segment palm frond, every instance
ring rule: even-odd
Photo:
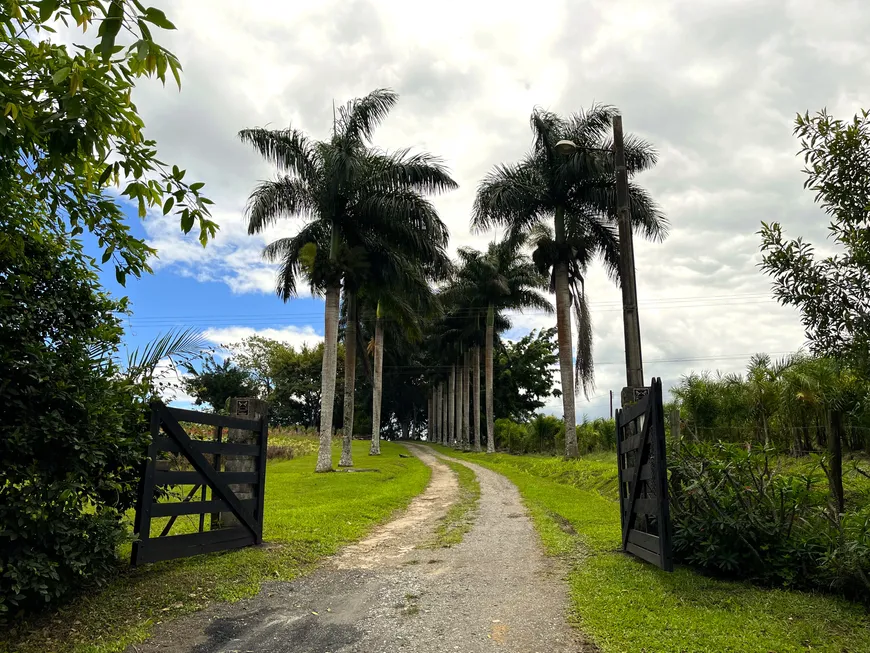
[[[356,99],[339,108],[338,131],[338,136],[343,140],[350,143],[360,143],[370,140],[376,127],[384,120],[398,100],[399,95],[390,89],[382,88],[373,91],[364,97]]]
[[[135,382],[150,382],[159,364],[168,358],[177,367],[182,360],[199,354],[208,346],[208,342],[200,332],[192,328],[171,330],[129,353],[125,371],[127,378]]]
[[[456,189],[458,185],[452,177],[442,159],[428,153],[411,154],[408,148],[390,153],[374,153],[367,160],[370,175],[366,183],[372,186],[391,189],[399,188],[410,189],[422,193],[433,194]]]
[[[280,130],[270,130],[262,128],[240,130],[239,136],[242,141],[249,144],[269,162],[277,166],[280,171],[293,173],[306,180],[312,181],[316,176],[316,170],[318,166],[318,158],[316,149],[304,133],[299,130],[291,128]]]
[[[486,175],[479,185],[473,208],[471,224],[474,230],[478,232],[497,226],[510,226],[518,233],[539,221],[547,213],[546,196],[546,184],[536,167],[530,161],[526,160],[517,164],[498,165]]]
[[[268,226],[275,223],[280,217],[310,217],[316,215],[318,207],[309,185],[299,177],[286,176],[272,181],[263,181],[257,185],[247,201],[246,210],[246,215],[248,219],[248,234],[259,233]]]

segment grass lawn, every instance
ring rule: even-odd
[[[574,610],[581,629],[590,636],[604,653],[630,651],[656,652],[781,653],[813,650],[842,653],[870,652],[870,618],[862,606],[831,596],[757,588],[745,583],[722,581],[702,576],[682,566],[670,574],[616,551],[620,543],[618,504],[598,491],[610,494],[606,458],[599,455],[570,463],[557,458],[461,453],[436,445],[438,451],[479,464],[505,475],[518,486],[548,553],[568,558],[572,568],[568,578]],[[611,473],[615,477],[615,462],[610,462]]]
[[[459,487],[459,497],[440,521],[436,529],[432,540],[421,545],[417,548],[427,548],[450,547],[461,542],[465,533],[469,531],[473,525],[474,513],[479,503],[480,493],[480,485],[473,471],[460,463],[444,460],[442,461],[456,473]]]
[[[133,570],[128,568],[104,589],[82,596],[56,612],[19,625],[16,630],[2,635],[0,650],[4,653],[105,653],[121,651],[129,644],[144,640],[153,625],[202,608],[215,601],[234,601],[256,594],[264,580],[292,580],[346,543],[360,538],[407,504],[427,486],[431,470],[415,457],[400,458],[398,453],[407,451],[399,445],[383,441],[381,457],[368,457],[369,442],[353,443],[353,453],[359,467],[377,468],[379,472],[314,474],[315,456],[308,455],[292,460],[268,463],[265,505],[264,546],[158,563]],[[340,444],[334,448],[334,461],[339,460]]]

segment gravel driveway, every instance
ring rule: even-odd
[[[562,653],[593,650],[566,621],[567,591],[555,562],[544,556],[516,487],[501,475],[469,463],[462,462],[477,474],[481,487],[480,507],[473,527],[460,544],[450,548],[416,549],[415,545],[425,541],[458,492],[455,476],[427,446],[407,445],[410,450],[434,470],[430,484],[401,517],[376,530],[368,539],[349,547],[308,576],[289,583],[265,583],[259,596],[233,604],[223,604],[158,627],[148,642],[129,648],[128,652],[209,653],[379,653],[414,652],[425,653],[501,651],[523,653]]]

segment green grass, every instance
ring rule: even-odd
[[[268,464],[264,532],[265,546],[164,562],[127,570],[104,589],[82,596],[55,613],[19,625],[0,639],[2,653],[109,653],[123,650],[130,644],[145,640],[153,625],[205,607],[214,601],[233,601],[255,595],[264,580],[290,580],[305,572],[325,556],[335,553],[342,545],[365,536],[376,525],[384,521],[423,490],[429,481],[430,469],[415,457],[399,458],[406,450],[399,445],[384,441],[380,458],[368,458],[369,442],[353,442],[353,452],[359,466],[378,468],[379,472],[313,474],[315,459],[310,456]],[[336,461],[341,450],[338,444],[333,450]]]
[[[458,544],[462,541],[464,534],[471,530],[480,495],[480,485],[473,471],[460,463],[443,460],[457,476],[459,488],[459,497],[440,521],[436,529],[432,540],[421,545],[417,548],[431,548],[448,547]]]
[[[617,552],[620,540],[618,504],[601,494],[610,494],[601,456],[569,462],[554,458],[459,453],[441,446],[434,449],[479,464],[505,475],[518,486],[548,554],[565,557],[572,567],[568,577],[575,618],[583,632],[594,640],[603,653],[630,651],[659,652],[761,653],[809,651],[870,652],[870,619],[863,607],[832,596],[758,588],[745,583],[727,582],[709,578],[682,567],[670,574]],[[589,479],[589,486],[585,488],[581,479]]]

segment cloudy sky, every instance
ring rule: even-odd
[[[477,182],[496,163],[517,160],[530,145],[529,115],[535,104],[564,114],[600,101],[620,107],[626,129],[654,143],[660,153],[658,168],[637,178],[664,207],[672,227],[665,243],[637,242],[636,260],[646,378],[662,376],[666,389],[688,371],[704,369],[741,370],[752,352],[790,353],[803,345],[803,333],[795,312],[772,301],[767,280],[757,268],[760,221],[781,221],[790,235],[803,235],[824,245],[826,221],[803,186],[792,129],[795,113],[826,108],[843,119],[870,105],[870,14],[858,1],[704,0],[637,2],[582,0],[400,2],[396,0],[325,0],[321,2],[186,0],[162,5],[179,30],[160,35],[160,40],[180,57],[185,69],[182,92],[154,83],[141,84],[134,97],[164,160],[188,168],[188,176],[205,181],[222,231],[206,249],[180,235],[176,220],[153,215],[137,228],[160,252],[153,277],[127,285],[135,313],[130,321],[132,341],[144,340],[173,324],[201,326],[215,342],[226,342],[256,331],[296,343],[317,341],[322,333],[322,303],[307,297],[284,305],[273,295],[274,271],[259,258],[263,243],[294,228],[289,222],[260,237],[245,235],[243,205],[255,182],[274,172],[236,138],[240,128],[297,126],[316,138],[327,136],[334,106],[378,87],[391,87],[400,94],[400,103],[376,134],[375,143],[384,148],[412,147],[437,153],[447,161],[461,188],[435,201],[452,234],[451,247],[484,246],[493,234],[472,234],[467,225]],[[595,268],[588,284],[594,322],[597,389],[590,401],[579,400],[577,414],[602,415],[608,411],[608,393],[625,383],[619,291]],[[531,314],[515,318],[515,337],[532,328],[553,325],[553,317]]]

